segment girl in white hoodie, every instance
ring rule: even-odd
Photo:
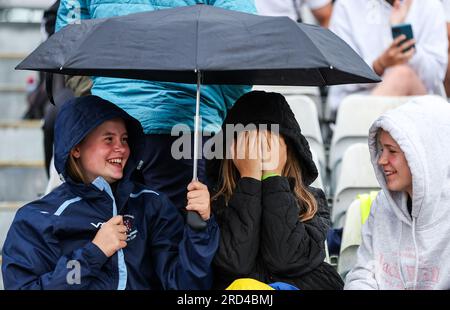
[[[411,101],[386,113],[375,121],[369,132],[369,145],[372,162],[378,180],[382,189],[373,203],[369,218],[362,229],[362,244],[358,251],[357,263],[346,279],[345,289],[450,289],[450,118],[450,104],[439,97],[425,96]]]

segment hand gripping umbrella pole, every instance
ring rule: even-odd
[[[199,137],[201,129],[200,126],[200,94],[201,78],[201,74],[200,70],[196,70],[197,76],[196,104],[196,110],[194,122],[194,145],[193,168],[193,181],[198,181],[198,173],[199,145]],[[200,216],[197,212],[193,211],[188,211],[186,220],[188,224],[192,229],[197,230],[201,230],[206,228],[207,224]]]

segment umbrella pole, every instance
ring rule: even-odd
[[[201,74],[200,70],[196,70],[197,72],[197,81],[196,102],[196,112],[194,122],[194,148],[193,169],[193,180],[198,180],[197,174],[198,166],[198,159],[199,155],[198,152],[199,148],[200,120],[200,92]]]
[[[193,180],[196,181],[198,180],[197,173],[198,160],[199,154],[198,155],[199,145],[199,136],[201,128],[200,127],[200,90],[201,74],[199,70],[196,70],[197,74],[197,81],[196,104],[196,110],[194,128],[194,147],[193,170]],[[186,221],[189,226],[195,230],[202,230],[206,228],[207,224],[196,211],[188,211],[186,217]]]

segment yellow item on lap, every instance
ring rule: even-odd
[[[226,289],[227,290],[274,290],[274,288],[262,282],[249,278],[241,278],[243,279],[238,279],[232,282]]]

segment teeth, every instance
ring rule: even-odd
[[[121,164],[122,163],[122,159],[118,158],[109,160],[107,161],[111,163],[116,163]]]

